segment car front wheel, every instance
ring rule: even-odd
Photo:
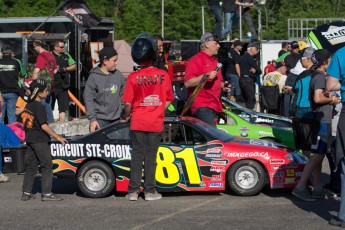
[[[102,162],[96,161],[90,161],[83,165],[79,170],[77,176],[77,181],[78,187],[83,194],[88,197],[95,198],[100,198],[108,196],[114,189],[115,185],[115,178],[114,174],[109,166]]]
[[[258,162],[251,160],[243,160],[238,162],[237,162],[232,166],[228,172],[227,177],[227,181],[230,189],[236,194],[242,196],[250,196],[258,194],[262,189],[265,183],[265,172],[262,166]]]

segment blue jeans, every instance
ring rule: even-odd
[[[3,114],[0,118],[0,123],[4,124],[5,113],[6,114],[7,114],[8,121],[8,125],[17,121],[17,118],[15,113],[16,109],[16,104],[18,99],[18,95],[15,93],[3,93],[2,96],[4,101],[4,105],[2,109],[3,113]]]
[[[223,31],[221,33],[223,38],[226,34],[230,33],[230,41],[232,38],[232,29],[235,27],[236,23],[235,21],[237,17],[238,17],[236,13],[225,13],[225,27]]]
[[[238,75],[230,74],[226,74],[227,81],[228,79],[230,84],[231,84],[231,88],[230,95],[233,96],[238,97],[242,95],[241,89],[239,83],[239,79]]]
[[[214,34],[215,34],[220,37],[221,37],[222,24],[223,20],[221,16],[221,7],[219,6],[209,6],[210,8],[211,13],[214,15],[215,21],[216,22],[213,28]]]
[[[128,190],[129,193],[136,192],[140,192],[140,188],[142,177],[142,172],[143,160],[144,162],[144,193],[154,193],[156,189],[156,180],[155,175],[157,163],[156,164],[157,153],[161,140],[161,133],[151,132],[135,131],[131,131],[130,133],[132,144],[131,162],[130,173],[130,180]]]
[[[41,100],[41,102],[45,107],[46,113],[47,111],[48,121],[50,123],[54,123],[54,118],[52,108],[52,96],[50,95],[48,95],[46,99]]]
[[[345,221],[345,158],[344,158],[340,161],[341,169],[341,175],[340,173],[341,181],[341,198],[340,207],[338,215],[338,218],[343,221]]]
[[[251,33],[252,39],[257,39],[257,35],[256,30],[253,24],[250,13],[248,10],[247,13],[246,11],[243,15],[242,13],[242,16],[245,20],[246,21],[248,26]]]
[[[217,116],[216,112],[212,109],[204,107],[198,109],[194,112],[193,116],[202,121],[203,121],[208,124],[212,126],[216,127],[216,122]]]

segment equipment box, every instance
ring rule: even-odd
[[[3,147],[2,150],[2,162],[3,170],[2,168],[3,173],[12,173],[23,174],[25,171],[25,166],[24,162],[26,150],[26,145],[21,145],[23,146],[13,147]]]

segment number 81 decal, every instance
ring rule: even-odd
[[[174,187],[181,181],[181,177],[183,174],[185,182],[187,186],[200,186],[201,181],[201,177],[200,172],[194,150],[193,148],[185,148],[179,152],[175,152],[171,149],[167,147],[159,147],[157,155],[157,159],[156,178],[157,184],[162,187]],[[180,172],[178,165],[178,161],[182,167],[182,172]]]

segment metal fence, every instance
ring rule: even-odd
[[[337,21],[344,21],[345,19],[345,18],[291,18],[293,19],[288,19],[288,35],[289,39],[303,39],[307,37],[310,31],[314,29],[314,28],[323,24],[332,22]]]

